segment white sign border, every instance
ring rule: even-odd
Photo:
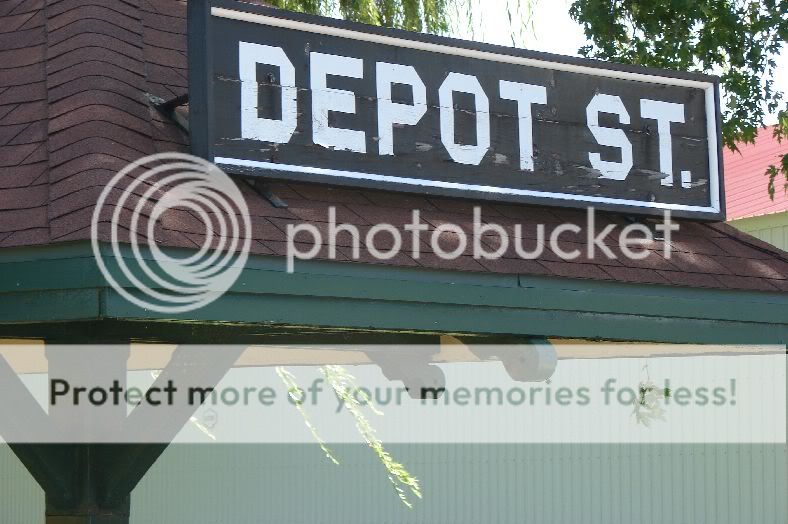
[[[709,168],[710,206],[698,206],[591,196],[459,183],[350,171],[221,157],[214,157],[213,162],[220,166],[234,166],[367,180],[420,186],[542,198],[628,206],[657,209],[717,214],[721,213],[720,190],[720,174],[718,158],[717,127],[715,96],[715,84],[707,82],[577,65],[503,54],[370,33],[218,7],[211,7],[211,16],[235,20],[398,47],[407,48],[497,62],[618,79],[700,89],[704,90],[709,154]]]

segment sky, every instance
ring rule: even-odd
[[[527,31],[524,35],[525,48],[566,55],[578,55],[577,50],[588,43],[580,25],[571,19],[568,12],[572,0],[538,0],[533,14],[534,32]],[[510,25],[507,14],[507,0],[475,0],[477,4],[473,31],[464,28],[458,36],[494,44],[512,46]],[[788,48],[785,48],[780,56],[776,57],[778,65],[776,80],[776,88],[788,94]],[[776,123],[776,115],[771,115],[767,120],[767,125]],[[513,6],[518,0],[509,0]]]

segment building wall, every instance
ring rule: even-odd
[[[730,221],[731,225],[742,231],[752,235],[783,250],[788,251],[788,211],[784,212]]]
[[[44,493],[26,469],[16,457],[6,443],[0,443],[0,521],[4,524],[39,524],[43,522],[44,500]]]
[[[208,524],[309,523],[452,523],[594,523],[607,524],[640,522],[735,523],[749,522],[782,524],[788,520],[788,467],[785,444],[650,444],[415,445],[391,445],[391,452],[422,480],[425,497],[410,511],[399,502],[381,466],[368,447],[356,444],[333,447],[342,464],[337,466],[327,462],[316,445],[176,445],[168,449],[136,489],[132,498],[132,523]],[[31,524],[42,522],[43,495],[6,446],[0,447],[0,523]]]
[[[263,522],[345,524],[404,524],[589,523],[786,524],[788,518],[788,445],[785,440],[785,355],[781,353],[730,356],[713,354],[703,357],[562,359],[549,386],[567,385],[596,387],[615,376],[620,384],[638,384],[646,366],[656,382],[670,378],[672,387],[718,386],[736,380],[738,393],[724,406],[667,406],[667,419],[646,428],[634,424],[630,405],[584,407],[527,405],[481,408],[440,405],[436,411],[415,410],[414,405],[379,404],[386,414],[373,422],[394,458],[421,480],[424,494],[411,511],[400,503],[377,456],[364,444],[330,445],[341,465],[326,460],[291,404],[218,411],[222,423],[212,429],[220,441],[237,430],[237,421],[261,438],[270,432],[287,435],[291,444],[216,444],[205,438],[203,444],[176,444],[167,449],[132,494],[132,524],[257,524]],[[7,446],[0,445],[0,524],[41,524],[45,499],[41,491]],[[496,384],[507,388],[514,384],[498,362],[460,363],[443,364],[452,387]],[[311,409],[311,420],[329,442],[359,442],[352,419],[332,409]],[[223,385],[270,384],[277,378],[272,368],[242,368],[229,373]],[[355,366],[354,375],[369,388],[377,384],[370,376],[382,376],[375,366]],[[301,385],[320,372],[312,366],[297,369]],[[466,442],[495,442],[504,434],[529,444],[471,444]],[[332,440],[335,419],[354,440]],[[423,444],[395,444],[400,431]],[[449,440],[467,443],[425,444]]]

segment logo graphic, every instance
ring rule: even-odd
[[[92,218],[91,233],[93,252],[101,272],[111,287],[127,300],[140,307],[161,313],[179,313],[196,310],[216,300],[234,284],[247,260],[251,241],[251,223],[245,199],[233,180],[218,167],[200,158],[188,154],[169,152],[143,157],[119,171],[104,188],[99,198]],[[177,234],[162,228],[162,219],[174,215],[200,221],[203,235],[190,234],[189,239],[200,244],[199,250],[182,256],[161,250],[157,234]],[[100,244],[99,227],[109,222],[111,252]],[[144,252],[140,244],[147,245]]]

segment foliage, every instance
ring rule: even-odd
[[[276,372],[287,388],[288,395],[292,400],[297,410],[302,417],[306,425],[324,453],[327,458],[337,465],[339,465],[339,462],[317,431],[317,428],[312,424],[311,420],[303,407],[304,392],[298,385],[295,376],[283,367],[277,367]]]
[[[475,36],[475,23],[482,20],[487,0],[266,0],[273,6],[294,11],[340,18],[347,20],[381,26],[442,35],[456,35],[464,32]],[[516,46],[524,43],[526,30],[534,30],[532,14],[534,6],[538,0],[505,0],[506,12],[509,22],[512,45]]]
[[[664,416],[665,411],[661,404],[662,400],[670,397],[671,393],[669,389],[665,388],[659,388],[649,380],[640,383],[637,390],[639,395],[633,402],[633,410],[632,414],[635,419],[636,423],[649,427],[654,420],[665,420]]]
[[[424,31],[437,34],[446,34],[449,30],[449,22],[447,0],[270,0],[273,6],[295,11],[330,16],[340,16],[346,20],[415,31]]]
[[[788,3],[784,0],[574,0],[570,10],[571,16],[584,26],[586,36],[594,43],[579,50],[584,56],[654,67],[720,74],[725,103],[722,132],[724,144],[735,151],[737,142],[753,143],[767,113],[778,113],[778,122],[773,132],[780,141],[788,137],[788,107],[784,103],[783,94],[774,88],[775,56],[788,38]],[[272,5],[294,11],[338,17],[357,22],[438,34],[456,33],[461,19],[473,35],[473,19],[484,14],[484,0],[268,0]],[[523,40],[524,28],[533,26],[531,15],[537,0],[506,0],[513,46]],[[779,178],[784,178],[783,189],[788,193],[788,154],[767,170],[769,195],[773,198]]]
[[[375,407],[368,395],[356,384],[355,378],[341,366],[335,365],[328,365],[321,368],[321,372],[328,383],[343,405],[355,419],[357,429],[364,440],[376,455],[388,472],[388,478],[400,499],[408,508],[412,508],[406,489],[413,495],[418,498],[422,497],[419,481],[409,473],[401,463],[396,462],[385,449],[381,440],[376,436],[375,431],[361,409],[367,406],[374,414],[383,415]],[[320,436],[303,408],[304,391],[298,386],[295,376],[284,368],[277,366],[276,371],[288,389],[288,393],[302,417],[306,425],[328,458],[335,464],[340,464],[324,441]]]
[[[391,456],[384,448],[382,443],[375,433],[368,420],[361,410],[365,406],[378,415],[383,415],[374,406],[367,394],[356,385],[355,378],[341,366],[333,365],[321,367],[321,372],[345,407],[354,417],[357,429],[368,445],[372,449],[386,469],[389,475],[388,477],[400,499],[409,509],[413,505],[409,502],[405,488],[418,498],[422,497],[419,481],[406,470],[403,465],[393,460]]]
[[[774,88],[775,61],[773,57],[779,53],[788,36],[788,3],[783,0],[574,0],[570,10],[571,16],[584,26],[585,34],[594,44],[581,49],[582,54],[591,57],[655,67],[720,74],[726,104],[723,116],[723,142],[735,152],[737,142],[752,143],[767,114],[778,112],[778,123],[773,133],[780,141],[788,136],[788,108],[783,101],[783,94]],[[773,199],[778,178],[785,177],[784,190],[788,193],[788,155],[784,155],[779,164],[768,168],[768,191]]]
[[[635,419],[636,423],[649,427],[654,420],[665,420],[665,411],[662,405],[662,401],[670,398],[672,393],[669,388],[658,388],[651,379],[649,374],[648,363],[643,368],[646,374],[646,379],[640,382],[637,389],[637,396],[633,401],[633,410],[632,415]]]

